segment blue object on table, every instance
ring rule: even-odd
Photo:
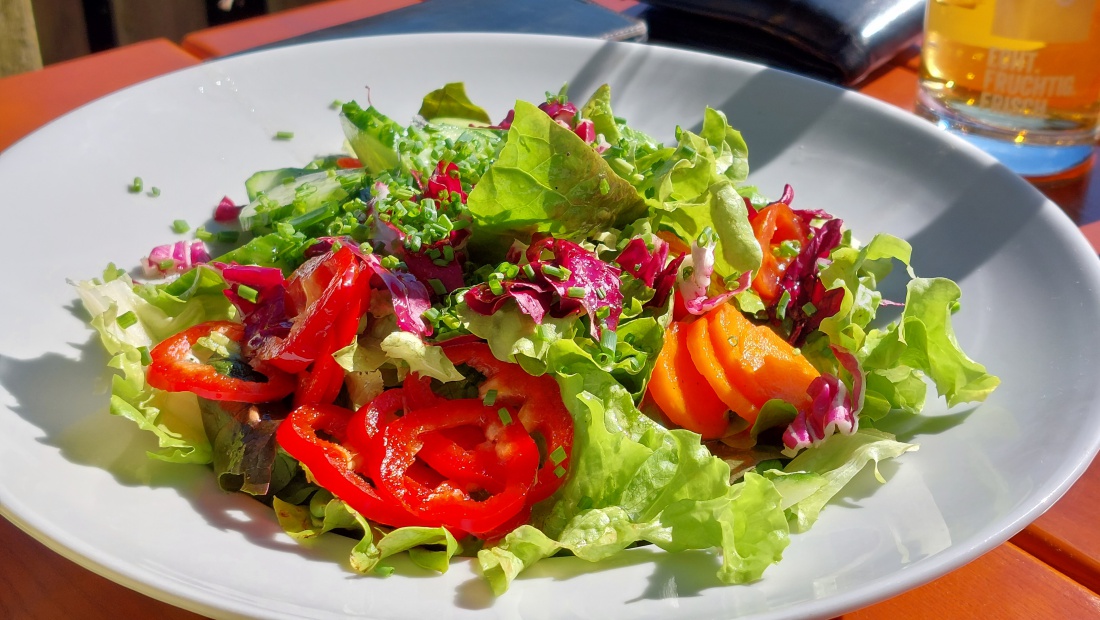
[[[362,36],[433,32],[502,32],[574,36],[623,41],[645,41],[648,30],[644,21],[623,15],[583,0],[427,0],[421,3],[375,16],[332,27],[282,41],[274,46]]]

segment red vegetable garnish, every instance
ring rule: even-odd
[[[496,408],[486,406],[478,399],[460,399],[433,407],[410,411],[383,429],[377,439],[382,455],[379,461],[369,463],[373,479],[406,509],[430,522],[475,533],[491,531],[509,520],[524,508],[538,467],[539,451],[534,441],[517,421],[503,422]],[[470,425],[481,429],[499,461],[503,477],[499,491],[484,489],[489,497],[477,497],[468,492],[464,482],[445,479],[433,488],[426,488],[408,475],[417,458],[417,454],[424,446],[423,435]]]
[[[192,359],[192,348],[200,338],[218,333],[239,344],[243,338],[244,330],[240,324],[227,321],[211,321],[194,326],[163,341],[150,352],[151,362],[146,373],[146,379],[153,388],[174,392],[192,392],[201,397],[213,400],[254,403],[262,403],[280,400],[296,389],[293,376],[275,368],[263,368],[266,381],[255,381],[221,374],[214,366]]]
[[[320,256],[313,257],[296,270],[287,283],[287,314],[291,316],[291,328],[285,337],[273,336],[265,339],[256,350],[255,359],[275,366],[288,372],[296,373],[304,370],[321,355],[339,316],[349,307],[361,303],[361,290],[355,284],[361,270],[360,263],[350,249],[346,246],[336,251],[331,250]],[[341,347],[350,343],[350,339],[336,346]]]
[[[349,424],[353,417],[353,412],[331,405],[306,405],[295,408],[280,425],[276,433],[277,442],[286,452],[306,466],[317,483],[332,493],[365,518],[373,522],[396,527],[419,525],[430,525],[427,521],[407,510],[363,475],[365,471],[360,456],[363,446],[349,440]]]

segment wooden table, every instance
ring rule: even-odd
[[[1050,510],[1013,539],[962,568],[928,584],[884,602],[843,616],[860,620],[900,620],[922,618],[1075,618],[1100,617],[1100,534],[1095,526],[1100,509],[1100,466],[1099,462]],[[86,570],[60,556],[0,518],[0,619],[42,620],[65,617],[90,619],[143,618],[187,619],[201,617],[145,596]],[[160,40],[129,46],[0,81],[0,150],[57,116],[114,90],[170,71],[200,63],[199,59],[166,41]],[[194,41],[239,43],[248,37],[254,46],[279,40],[271,33],[303,34],[302,23],[312,18],[318,28],[362,18],[368,1],[337,0],[292,11],[293,24],[266,15],[263,28],[245,23],[236,31],[224,26],[212,33],[196,34]],[[1100,251],[1100,167],[1081,169],[1076,176],[1043,180],[1036,184],[1080,224],[1085,235]],[[916,85],[916,59],[909,53],[874,74],[859,91],[911,111]],[[633,0],[598,0],[602,4],[621,10],[631,7]],[[405,6],[417,0],[386,0],[389,7]],[[222,55],[206,48],[202,57]]]

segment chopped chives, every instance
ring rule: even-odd
[[[190,229],[190,225],[186,221],[181,219],[173,220],[172,227],[173,231],[180,234],[188,232]]]
[[[610,317],[610,308],[607,306],[602,306],[597,309],[596,313],[596,317],[601,320]]]
[[[811,302],[806,302],[802,307],[802,311],[807,315],[811,315],[815,313],[817,309]]]
[[[442,281],[436,278],[429,279],[429,284],[437,295],[443,295],[447,293],[446,288],[442,282]]]
[[[340,100],[336,99],[334,99],[330,105],[330,108],[334,109],[338,109],[342,108],[344,104],[345,103]]]
[[[598,287],[595,292],[597,297],[601,300],[606,299],[607,294],[606,290],[602,287]]]
[[[143,181],[141,177],[134,177],[132,184],[130,186],[129,191],[132,193],[140,193],[143,189]]]
[[[610,191],[610,186],[608,180],[605,178],[601,178],[599,185],[599,190],[601,195],[607,195]]]
[[[550,453],[549,457],[552,462],[556,465],[558,465],[564,461],[567,457],[564,447],[559,445],[555,450]]]
[[[209,242],[215,240],[215,235],[212,233],[206,230],[204,226],[200,226],[196,229],[195,236],[196,238],[202,241]]]
[[[592,507],[594,502],[591,497],[587,496],[583,496],[577,503],[577,509],[581,511],[586,510]]]
[[[561,478],[565,476],[567,470],[563,466],[559,465],[554,469],[554,473],[556,477]]]
[[[607,351],[614,352],[617,345],[617,334],[615,331],[605,328],[601,334],[600,343],[602,348]]]
[[[215,234],[215,238],[218,242],[231,243],[238,241],[240,235],[239,231],[226,230],[228,231],[220,231]]]
[[[451,262],[454,258],[454,251],[452,246],[448,245],[442,246],[443,257],[446,262]]]
[[[775,312],[778,319],[782,321],[786,318],[786,313],[791,300],[790,291],[784,290],[778,302]]]
[[[174,259],[166,259],[158,262],[158,268],[163,271],[167,271],[173,268],[176,263]]]
[[[502,424],[507,425],[512,423],[512,418],[510,412],[506,408],[502,407],[498,409],[498,415],[500,420]]]
[[[435,323],[440,317],[440,312],[437,308],[430,308],[422,313],[422,317],[430,322]]]
[[[547,264],[542,266],[542,272],[546,275],[557,279],[563,281],[569,278],[572,272],[567,268]]]
[[[451,262],[447,260],[442,258],[432,260],[432,263],[436,266],[441,267],[445,267],[450,266]]]
[[[147,346],[142,346],[137,349],[140,355],[141,365],[149,365],[152,360]]]
[[[276,140],[290,140],[294,138],[294,133],[289,131],[278,131],[274,136]]]
[[[157,187],[155,186],[151,188],[150,193],[151,197],[157,197],[161,194],[161,190]]]
[[[133,311],[127,311],[117,317],[116,322],[121,328],[125,329],[137,323],[137,317]]]
[[[579,299],[585,297],[586,292],[584,287],[577,286],[573,286],[567,288],[567,296],[571,298]]]
[[[364,242],[359,245],[359,249],[361,253],[366,254],[373,254],[373,248],[369,242]]]
[[[497,391],[493,389],[488,390],[483,398],[483,404],[486,406],[491,406],[495,403],[497,396]]]
[[[259,293],[256,289],[242,284],[238,286],[237,293],[240,297],[252,303],[257,303]]]
[[[531,264],[523,264],[522,269],[525,275],[530,279],[534,279],[535,275],[535,271]]]
[[[504,293],[504,289],[500,283],[499,279],[493,278],[488,280],[488,285],[491,291],[495,295],[501,295]]]

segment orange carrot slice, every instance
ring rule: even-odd
[[[733,383],[729,378],[719,359],[709,332],[709,321],[704,317],[686,326],[686,343],[691,358],[696,368],[707,381],[718,397],[736,414],[751,424],[755,422],[759,411],[758,407],[749,401]]]
[[[729,409],[695,366],[687,345],[687,331],[681,323],[673,321],[665,335],[665,342],[659,355],[647,389],[653,401],[670,420],[677,425],[700,434],[705,439],[717,438],[724,435],[728,425],[727,413]]]
[[[810,384],[820,374],[805,358],[770,328],[753,324],[734,307],[724,304],[707,315],[712,343],[727,377],[751,403],[761,408],[768,399],[778,398],[790,403],[801,411],[807,410],[812,402],[807,390]]]

